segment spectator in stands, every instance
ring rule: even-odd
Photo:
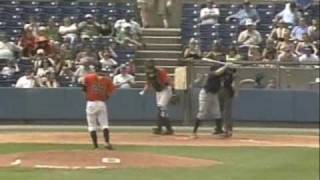
[[[104,15],[102,19],[102,21],[100,25],[100,34],[103,36],[113,36],[115,34],[112,22],[109,20],[107,15]]]
[[[69,67],[65,64],[62,68],[59,74],[60,77],[64,77],[62,78],[65,79],[71,81],[73,77],[74,72],[73,72],[71,67]]]
[[[32,30],[29,28],[25,29],[24,30],[20,39],[19,38],[18,47],[19,45],[22,49],[22,56],[25,57],[32,57],[34,55],[34,51],[36,47],[36,39],[34,35],[32,34]]]
[[[157,13],[160,17],[162,20],[164,29],[165,28],[169,28],[169,24],[168,17],[170,13],[170,9],[173,3],[172,1],[174,0],[158,0],[157,7]]]
[[[90,57],[84,57],[80,59],[80,65],[74,73],[72,82],[77,83],[79,83],[83,81],[83,78],[86,74],[95,72],[94,66],[91,65],[92,59],[91,61]]]
[[[264,61],[274,61],[276,58],[277,53],[276,46],[273,40],[271,39],[267,39],[266,41],[266,45],[264,49],[262,54],[263,60]]]
[[[189,45],[184,51],[184,58],[197,59],[201,59],[202,55],[200,48],[198,44],[198,42],[195,38],[191,38],[189,41]]]
[[[44,86],[44,87],[49,88],[55,88],[59,87],[59,84],[55,76],[55,73],[53,72],[48,72],[45,77],[42,82]]]
[[[135,83],[134,76],[130,75],[128,72],[128,70],[126,66],[122,66],[120,69],[120,74],[116,75],[113,80],[113,83],[119,88],[131,88]]]
[[[256,24],[260,22],[260,18],[259,15],[256,10],[251,4],[249,0],[245,0],[243,4],[241,9],[236,13],[227,17],[226,20],[226,21],[230,21],[230,19],[238,19],[239,21],[239,25],[243,26],[246,25],[247,20],[250,19],[252,20],[254,24]]]
[[[313,19],[312,21],[312,25],[308,27],[308,35],[310,36],[313,41],[319,41],[320,39],[320,19]]]
[[[84,35],[88,35],[90,38],[94,36],[99,36],[100,31],[101,27],[101,26],[95,19],[92,14],[86,14],[85,17],[85,21],[80,22],[78,26],[78,30],[79,30],[81,36]]]
[[[39,49],[36,52],[36,54],[33,58],[34,67],[34,71],[37,73],[38,68],[44,63],[42,62],[48,61],[48,63],[52,68],[54,65],[54,60],[45,55],[45,51],[43,49]]]
[[[292,30],[291,35],[291,37],[294,39],[292,40],[303,41],[303,35],[308,33],[308,27],[305,19],[301,18],[299,21],[299,25],[294,27]]]
[[[249,62],[250,61],[262,61],[263,58],[260,50],[259,46],[250,46],[248,53]]]
[[[50,57],[54,56],[55,52],[55,50],[53,46],[50,42],[48,38],[45,36],[41,36],[37,37],[36,41],[36,45],[35,50],[37,51],[39,49],[43,49],[45,53],[46,56]]]
[[[65,38],[69,38],[72,45],[73,44],[76,42],[77,38],[77,31],[78,29],[76,24],[74,23],[72,23],[71,19],[69,17],[65,17],[63,20],[63,25],[60,26],[58,32],[59,30],[60,35],[65,39]]]
[[[291,38],[290,33],[285,33],[284,35],[284,39],[283,41],[278,43],[276,49],[277,49],[277,53],[280,54],[288,49],[290,49],[290,50],[293,54],[295,50],[295,45],[292,39]]]
[[[114,49],[116,46],[115,42],[114,44],[113,42],[112,44],[108,46],[104,46],[102,51],[99,51],[98,54],[100,59],[104,58],[103,57],[103,55],[106,51],[108,53],[110,57],[114,59],[118,58],[118,56],[116,52],[115,53]]]
[[[59,28],[56,23],[55,24],[54,18],[49,18],[47,23],[46,30],[47,35],[50,40],[54,42],[58,42],[60,41]]]
[[[293,2],[286,4],[284,10],[277,14],[275,17],[274,21],[277,22],[281,20],[283,20],[283,22],[288,24],[289,25],[295,25],[301,17],[301,13],[298,10],[295,3]]]
[[[225,62],[225,56],[224,47],[223,49],[222,45],[220,41],[214,41],[212,45],[212,50],[208,52],[205,56],[205,58],[207,58],[219,61]]]
[[[140,13],[142,24],[142,25],[144,28],[148,28],[150,25],[150,21],[151,13],[153,2],[149,0],[137,0],[138,6],[139,11],[140,9]]]
[[[313,47],[309,46],[305,47],[304,48],[303,54],[299,57],[299,62],[305,62],[312,61],[314,62],[319,61],[319,57],[314,53]]]
[[[29,17],[29,21],[28,23],[24,25],[24,30],[28,30],[27,29],[31,30],[33,36],[36,37],[38,34],[39,26],[39,22],[38,24],[37,20],[35,16],[31,16]]]
[[[102,51],[100,55],[99,53],[100,60],[101,61],[99,61],[104,69],[115,69],[113,68],[119,64],[113,59],[113,58],[112,54],[107,50],[103,51]]]
[[[121,31],[125,31],[125,28],[129,26],[130,26],[130,34],[135,38],[133,39],[141,40],[142,31],[140,25],[135,21],[134,20],[131,16],[127,16],[123,19],[121,19],[117,20],[114,26],[117,33],[117,34],[121,32]]]
[[[34,76],[34,72],[31,70],[27,70],[29,71],[26,71],[24,76],[20,77],[17,82],[15,87],[18,88],[32,88],[36,87],[37,81],[36,83],[36,78]]]
[[[201,24],[214,24],[218,23],[218,19],[220,15],[220,12],[213,0],[207,0],[207,4],[206,7],[201,9],[200,14]]]
[[[297,57],[288,46],[278,57],[278,61],[281,62],[297,62],[298,58],[297,60]]]
[[[92,49],[90,50],[94,50],[94,48],[92,44],[92,42],[90,38],[91,37],[85,34],[81,36],[81,40],[80,42],[76,44],[75,49],[75,53],[79,53],[81,51],[85,48],[88,47]]]
[[[230,48],[229,46],[228,52],[226,56],[226,61],[229,62],[233,62],[240,61],[242,59],[240,54],[239,54],[238,50],[236,46],[231,46]]]
[[[18,46],[11,42],[9,42],[8,43],[6,34],[2,33],[0,35],[0,64],[2,60],[3,61],[11,61],[15,60],[15,55],[16,53],[20,53],[22,49]]]
[[[246,24],[246,30],[242,31],[239,35],[238,40],[239,45],[242,46],[255,46],[259,45],[262,41],[262,38],[260,33],[256,30],[255,26],[256,24],[251,20],[247,20]]]
[[[36,37],[36,42],[37,40],[38,39],[42,37],[44,37],[48,39],[49,40],[50,40],[48,35],[47,28],[44,26],[40,26],[38,30],[38,33]]]
[[[309,47],[313,49],[312,50],[313,54],[317,54],[318,53],[318,49],[317,48],[313,43],[311,38],[308,34],[304,34],[303,37],[303,41],[298,43],[296,47],[295,52],[298,56],[300,56],[306,53],[304,53],[305,48]]]
[[[53,64],[48,60],[44,60],[43,62],[42,60],[37,70],[37,74],[36,74],[38,78],[40,87],[51,87],[51,82],[49,81],[49,77],[53,76],[50,74],[54,74],[55,73]]]
[[[80,63],[82,58],[86,58],[86,60],[90,60],[90,63],[95,63],[99,60],[98,59],[97,55],[90,46],[85,46],[76,56],[76,60],[75,58],[76,63]]]
[[[300,8],[298,9],[306,10],[307,9],[312,5],[313,1],[314,0],[295,0],[296,5]]]
[[[284,36],[286,33],[290,33],[290,31],[286,23],[282,20],[280,20],[277,24],[277,26],[272,30],[270,35],[269,38],[275,41],[283,41],[284,37]]]
[[[72,65],[74,62],[74,49],[72,48],[71,41],[70,39],[66,37],[66,38],[63,39],[63,43],[60,46],[60,53],[61,57],[65,63],[66,63],[68,67],[72,67]]]
[[[119,32],[116,37],[116,42],[121,45],[124,46],[131,46],[140,47],[144,47],[144,44],[135,39],[135,37],[131,32],[131,28],[130,24],[127,24],[127,22],[124,26],[124,30]]]
[[[18,64],[13,62],[14,61],[8,61],[4,67],[2,69],[0,74],[3,75],[8,76],[12,76],[16,73],[20,71]]]

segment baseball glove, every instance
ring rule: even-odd
[[[172,105],[175,105],[179,103],[180,99],[180,98],[177,94],[173,94],[171,98],[169,103]]]

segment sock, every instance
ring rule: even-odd
[[[197,131],[201,123],[202,122],[198,119],[196,119],[193,131],[193,133],[197,133]]]
[[[97,135],[96,131],[91,131],[90,134],[94,147],[95,148],[99,147],[98,146],[97,139]]]
[[[220,118],[215,120],[216,127],[216,131],[223,131],[222,128],[222,119]]]
[[[170,122],[169,118],[163,118],[162,120],[168,132],[173,132],[173,130],[171,126],[171,122]]]
[[[107,129],[103,129],[103,133],[104,137],[106,143],[110,143],[110,137],[109,132],[110,134],[109,129],[105,128]]]

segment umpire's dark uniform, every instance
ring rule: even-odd
[[[222,116],[226,133],[226,136],[230,137],[231,136],[232,136],[233,121],[232,120],[232,102],[234,95],[234,89],[232,85],[234,80],[234,75],[236,71],[237,70],[229,68],[227,69],[226,69],[222,77],[222,86],[219,93],[220,108],[222,112]]]

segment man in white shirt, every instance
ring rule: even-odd
[[[69,17],[65,17],[63,20],[63,25],[60,26],[58,31],[63,38],[66,39],[64,38],[69,38],[72,45],[76,40],[77,38],[77,31],[78,29],[76,24],[74,23],[72,23],[71,19]]]
[[[220,12],[218,8],[216,8],[216,6],[213,0],[207,0],[207,7],[201,9],[200,14],[201,24],[216,24],[218,21],[218,17],[219,19]]]
[[[122,66],[120,70],[120,74],[116,75],[113,80],[113,83],[119,88],[131,88],[132,85],[136,83],[135,82],[134,76],[133,76],[129,74],[128,75],[128,70],[126,66]]]
[[[305,48],[304,49],[304,53],[303,55],[299,57],[299,62],[307,62],[309,61],[314,62],[319,61],[319,57],[315,54],[313,52],[313,48],[311,47],[307,47]]]
[[[293,2],[286,4],[284,10],[277,14],[275,18],[275,21],[284,20],[282,21],[290,25],[295,25],[300,17],[301,17],[301,14],[299,13],[295,3]]]
[[[255,46],[259,45],[262,41],[262,39],[261,35],[255,28],[255,23],[251,22],[253,21],[249,19],[246,23],[246,27],[247,29],[243,31],[239,34],[238,41],[238,43],[242,46]]]
[[[131,29],[130,33],[135,36],[140,36],[142,33],[141,26],[129,16],[125,17],[127,18],[117,20],[115,23],[114,27],[116,30],[118,34],[120,31],[124,31],[126,26],[130,25],[130,29]]]
[[[36,83],[36,81],[34,77],[34,73],[31,71],[27,71],[24,76],[20,77],[17,82],[15,87],[18,88],[34,88]]]

